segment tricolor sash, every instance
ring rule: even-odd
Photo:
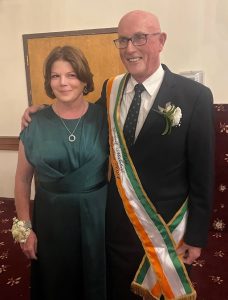
[[[133,291],[146,299],[160,299],[161,295],[170,300],[192,300],[196,299],[196,293],[192,285],[182,261],[176,252],[177,247],[181,244],[186,225],[187,215],[187,199],[179,210],[169,224],[166,224],[155,208],[144,190],[130,156],[125,141],[120,123],[120,105],[126,82],[127,74],[123,74],[108,80],[107,86],[107,101],[109,128],[110,153],[112,165],[114,172],[119,193],[122,199],[125,210],[140,240],[145,251],[145,255],[136,274],[131,286]]]

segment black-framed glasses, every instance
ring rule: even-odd
[[[141,46],[147,43],[148,37],[149,36],[153,36],[160,35],[160,32],[155,32],[157,33],[138,33],[134,34],[131,38],[123,37],[121,37],[117,39],[113,40],[113,41],[115,45],[118,49],[122,49],[127,48],[129,41],[131,41],[134,46]]]

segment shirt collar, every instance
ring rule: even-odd
[[[147,92],[151,95],[152,95],[154,91],[154,87],[156,84],[158,82],[162,80],[165,72],[161,65],[160,65],[158,69],[149,77],[142,83],[144,86]],[[137,81],[131,76],[129,80],[126,88],[125,93],[131,93],[134,91],[134,87],[137,83]]]

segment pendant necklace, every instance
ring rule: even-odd
[[[80,116],[79,121],[78,119],[77,123],[74,128],[73,131],[70,131],[63,119],[59,116],[60,119],[62,123],[66,129],[69,133],[70,135],[68,137],[69,142],[74,142],[76,139],[76,135],[74,134],[80,122],[81,118]]]
[[[85,112],[87,108],[87,107],[86,105],[82,112],[81,116],[78,120],[74,127],[73,131],[70,130],[66,124],[64,120],[56,110],[55,108],[56,113],[60,120],[63,125],[68,132],[69,134],[68,139],[70,143],[71,141],[71,143],[77,140],[75,139],[77,138],[75,133],[78,126],[80,122],[82,117],[83,117]]]

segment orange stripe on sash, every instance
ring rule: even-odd
[[[154,295],[158,297],[160,297],[162,293],[161,290],[160,286],[158,282],[158,280],[153,287],[151,291],[152,295]]]
[[[110,98],[110,95],[114,79],[116,78],[114,77],[113,77],[109,79],[107,83],[106,89],[106,93],[107,103],[108,101],[107,106],[107,112],[109,107],[109,102],[108,102]]]

